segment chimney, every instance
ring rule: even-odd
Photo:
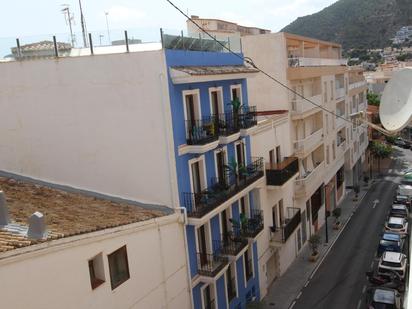
[[[32,239],[43,239],[46,235],[46,226],[43,214],[37,211],[30,216],[28,221],[29,225],[29,230],[28,228],[27,236]]]
[[[0,226],[4,226],[8,225],[9,221],[9,215],[5,195],[3,191],[0,191]]]

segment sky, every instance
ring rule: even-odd
[[[175,4],[191,15],[198,15],[204,18],[217,18],[236,22],[242,25],[266,28],[274,31],[278,31],[298,17],[314,13],[331,4],[337,0],[205,0],[201,1],[187,0],[173,0]],[[153,35],[157,35],[160,27],[168,29],[179,30],[185,29],[185,18],[174,9],[164,0],[82,0],[82,4],[88,31],[106,30],[106,11],[110,30],[116,33],[115,29],[124,30],[136,29],[136,33],[151,28]],[[47,34],[69,33],[69,29],[62,12],[62,4],[68,4],[74,15],[74,31],[81,32],[78,0],[0,0],[0,38],[11,38]]]

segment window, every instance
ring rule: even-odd
[[[327,145],[326,148],[326,163],[329,164],[330,163],[329,152],[330,152],[329,149],[329,145]]]
[[[238,99],[241,104],[243,103],[242,98],[242,94],[241,85],[239,84],[237,85],[233,85],[230,87],[231,91],[231,100],[233,100]]]
[[[214,88],[210,88],[209,91],[210,101],[211,115],[214,116],[224,113],[223,98],[222,91],[222,87],[218,87]]]
[[[213,284],[209,284],[209,285],[204,288],[203,287],[202,293],[203,303],[203,307],[204,309],[208,309],[215,308],[214,289],[215,291]]]
[[[333,141],[332,148],[332,152],[333,160],[335,160],[336,156],[336,146],[335,141]]]
[[[243,256],[244,260],[245,270],[245,285],[253,276],[253,269],[252,258],[252,254],[250,249],[251,248],[247,249]]]
[[[235,266],[235,262],[234,262],[230,264],[226,273],[226,284],[228,299],[229,303],[237,296],[236,281]]]
[[[111,286],[112,290],[113,290],[126,281],[130,278],[126,246],[124,246],[109,255],[108,256],[109,267],[111,280]]]
[[[275,162],[275,156],[274,149],[273,149],[269,151],[269,162],[271,166],[273,166]]]
[[[328,100],[327,99],[327,82],[324,82],[324,102],[325,104]]]
[[[334,98],[334,92],[333,94],[334,90],[334,82],[332,81],[330,81],[331,96],[331,102]]]
[[[326,130],[326,134],[328,134],[329,130],[329,115],[327,114],[326,113],[325,118]]]
[[[103,263],[103,259],[102,254],[100,254],[88,261],[88,265],[90,277],[91,285],[92,289],[96,288],[105,282],[104,270]]]

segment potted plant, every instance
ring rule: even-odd
[[[321,240],[319,235],[318,234],[314,234],[308,239],[311,250],[311,254],[309,258],[309,259],[311,262],[315,262],[318,258],[319,256],[318,247],[320,243]]]
[[[236,183],[236,187],[240,186],[239,185],[239,181],[242,176],[246,176],[247,175],[247,171],[246,167],[242,165],[238,165],[234,158],[232,158],[229,163],[230,164],[224,165],[224,166],[226,170],[230,173],[235,176]]]
[[[357,186],[354,186],[355,197],[354,197],[353,201],[358,201],[358,195],[360,191],[359,185],[355,185]]]
[[[234,98],[230,103],[229,105],[233,106],[232,107],[233,114],[235,127],[238,128],[240,124],[239,117],[242,106],[243,106],[238,98]]]
[[[340,223],[339,218],[341,215],[341,208],[335,208],[332,213],[335,219],[335,220],[333,228],[336,230],[338,230],[340,228],[341,222]]]

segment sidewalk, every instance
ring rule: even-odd
[[[274,282],[269,289],[268,293],[262,301],[263,308],[276,309],[288,309],[293,303],[313,273],[320,265],[334,242],[346,224],[350,219],[352,215],[372,185],[370,181],[368,186],[361,185],[361,191],[358,197],[358,201],[354,201],[355,194],[353,190],[349,190],[340,205],[342,210],[340,219],[342,223],[342,228],[338,230],[333,230],[332,225],[333,220],[330,216],[328,220],[328,228],[329,242],[325,245],[325,224],[321,227],[318,233],[321,237],[321,244],[319,248],[320,257],[315,264],[308,261],[310,249],[307,243],[295,260],[284,274]]]

